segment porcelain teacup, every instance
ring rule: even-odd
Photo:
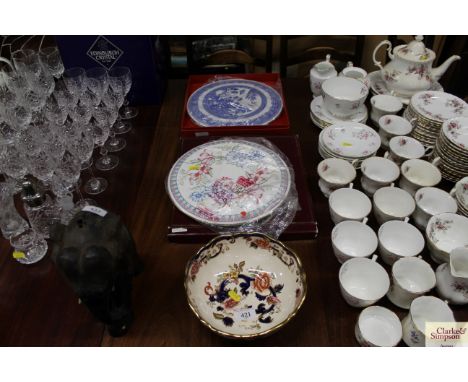
[[[366,307],[374,304],[383,297],[388,291],[390,284],[390,280],[388,275],[384,268],[376,262],[377,255],[373,255],[372,259],[364,258],[354,258],[343,263],[339,271],[340,289],[343,297],[348,304],[354,307]]]
[[[319,183],[319,187],[324,195],[328,197],[334,190],[348,186],[356,177],[356,171],[353,165],[344,159],[334,158],[328,158],[321,161],[317,167],[317,172],[320,178]]]
[[[417,140],[411,137],[405,136],[395,136],[390,139],[388,146],[388,151],[384,155],[384,157],[389,159],[400,165],[402,163],[406,160],[411,159],[419,159],[430,154],[433,149],[432,147],[425,148],[423,144]]]
[[[412,257],[419,255],[424,249],[425,245],[425,241],[423,236],[416,227],[408,223],[409,218],[407,216],[404,221],[396,220],[387,221],[387,222],[381,225],[378,231],[379,251],[383,261],[387,264],[391,265],[401,258]]]
[[[423,187],[416,191],[415,196],[416,208],[412,216],[415,222],[416,226],[422,230],[425,230],[429,220],[433,216],[438,214],[447,212],[452,213],[456,213],[458,208],[456,200],[447,192],[438,188],[432,187]]]
[[[382,146],[388,147],[390,139],[396,136],[403,136],[407,135],[412,131],[413,127],[409,121],[402,117],[395,115],[385,115],[380,117],[378,122],[379,128],[379,134],[381,138]]]
[[[364,309],[360,314],[355,327],[355,335],[358,342],[361,346],[380,347],[394,347],[402,340],[402,325],[397,315],[389,309],[379,306],[371,306]]]
[[[462,247],[458,247],[450,252],[450,263],[441,264],[437,269],[436,274],[438,295],[447,300],[452,304],[461,305],[468,304],[468,246],[464,246]]]
[[[327,80],[322,83],[322,90],[324,97],[324,106],[330,113],[339,118],[347,118],[354,114],[363,105],[369,90],[365,84],[353,78],[343,77],[338,76]]]
[[[468,245],[468,219],[467,217],[452,213],[441,213],[430,218],[425,231],[427,242],[431,257],[438,264],[450,262],[450,253],[455,248]]]
[[[431,163],[420,159],[411,159],[404,162],[401,166],[401,175],[399,183],[400,188],[404,189],[409,193],[414,196],[418,189],[424,187],[432,187],[438,184],[442,178],[440,170],[437,168],[437,164],[440,162],[440,158],[435,158]]]
[[[353,189],[353,184],[351,183],[349,188],[341,188],[332,192],[329,198],[329,208],[332,221],[336,224],[345,220],[352,220],[361,221],[368,216],[372,208],[372,204],[369,198],[361,191]]]
[[[412,196],[403,189],[392,186],[384,187],[377,190],[373,196],[374,215],[377,221],[380,225],[390,220],[403,220],[414,212],[415,206],[415,202]]]
[[[370,86],[370,82],[367,76],[369,76],[368,75],[367,71],[362,68],[353,66],[352,62],[349,62],[347,67],[346,67],[341,71],[340,76],[342,76],[355,79],[360,81],[365,84],[369,89]]]
[[[369,195],[373,195],[379,188],[387,186],[397,180],[400,174],[400,168],[393,162],[385,158],[375,156],[365,159],[361,164],[361,170],[362,174],[361,179],[361,185],[364,191]]]
[[[373,230],[367,224],[367,217],[362,222],[352,221],[342,221],[334,227],[331,234],[331,238],[333,250],[336,257],[341,264],[350,259],[355,258],[369,257],[374,253],[377,248],[378,243],[377,236]]]
[[[395,96],[379,94],[374,96],[370,99],[371,107],[371,120],[376,124],[378,124],[381,117],[385,115],[396,115],[403,107],[403,105],[399,98]]]
[[[421,347],[425,346],[425,327],[427,322],[456,322],[453,313],[446,303],[440,299],[432,296],[421,296],[414,299],[411,303],[409,313],[402,321],[403,333],[403,340],[408,346],[415,347]]]
[[[404,309],[409,309],[412,301],[416,298],[430,291],[436,284],[436,279],[435,274],[430,265],[419,257],[406,257],[395,262],[392,267],[392,284],[387,294],[388,299],[397,306]]]

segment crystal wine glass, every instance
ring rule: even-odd
[[[128,101],[127,96],[131,88],[132,84],[132,77],[131,73],[130,68],[123,66],[116,66],[109,70],[109,78],[111,87],[118,87],[113,90],[121,92],[120,86],[123,85],[124,102],[124,106],[120,112],[120,117],[125,120],[133,118],[137,116],[138,112],[138,108],[128,106]]]
[[[40,49],[39,54],[39,58],[42,65],[54,78],[59,79],[62,75],[64,71],[64,67],[60,53],[57,47],[45,47]]]

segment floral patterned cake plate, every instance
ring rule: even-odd
[[[228,80],[220,80],[209,83],[196,90],[189,98],[187,104],[187,110],[189,115],[195,123],[203,127],[222,126],[265,125],[276,119],[281,113],[283,106],[282,98],[278,92],[271,87],[260,82],[240,79],[232,79]]]
[[[422,92],[419,92],[413,95],[411,99],[411,105],[414,110],[425,118],[441,122],[458,117],[468,117],[468,105],[461,99],[451,94],[437,91],[426,91]]]
[[[269,334],[281,328],[295,316],[305,300],[307,289],[306,276],[299,258],[288,248],[278,241],[260,233],[241,234],[219,236],[200,249],[196,255],[187,263],[185,274],[185,287],[189,306],[202,323],[218,334],[232,338],[255,338]]]
[[[338,155],[342,157],[353,158],[362,158],[373,154],[380,148],[381,142],[380,136],[375,130],[364,124],[353,122],[342,122],[331,125],[325,128],[320,135],[320,143],[330,152]]]
[[[255,142],[239,139],[220,139],[200,145],[187,152],[178,159],[170,171],[167,182],[168,194],[177,208],[187,215],[202,223],[221,226],[234,226],[259,220],[271,214],[276,208],[282,204],[288,195],[291,185],[291,176],[289,168],[279,154],[265,146]]]
[[[388,89],[386,84],[384,80],[382,79],[380,70],[374,71],[368,74],[368,78],[370,83],[371,90],[374,95],[382,94],[387,95],[393,95],[398,97],[403,104],[408,105],[411,99],[393,93],[392,91]],[[439,91],[443,91],[443,88],[439,82],[434,82],[429,90]]]

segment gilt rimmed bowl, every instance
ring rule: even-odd
[[[306,277],[300,260],[296,254],[280,242],[266,235],[259,233],[238,233],[238,234],[218,236],[200,249],[188,262],[185,271],[185,287],[189,306],[200,321],[211,330],[224,337],[240,339],[252,339],[270,334],[281,328],[295,316],[304,302],[307,290]]]

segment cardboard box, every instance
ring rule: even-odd
[[[233,74],[214,76],[216,75],[193,75],[189,76],[187,83],[183,113],[181,121],[181,136],[186,137],[221,136],[227,136],[234,135],[249,136],[278,135],[289,134],[290,128],[288,113],[285,100],[283,93],[281,80],[278,73],[252,73],[250,74]],[[238,78],[251,80],[261,82],[272,87],[281,95],[283,102],[283,108],[281,113],[277,119],[266,125],[248,126],[227,126],[203,127],[196,124],[190,117],[187,111],[187,102],[191,94],[199,88],[217,78]]]
[[[128,96],[129,103],[137,105],[161,104],[163,99],[166,86],[166,50],[162,40],[157,37],[147,36],[54,36],[60,51],[65,68],[80,66],[86,69],[93,67],[100,66],[110,69],[114,66],[128,66],[132,73],[132,87]]]
[[[294,170],[296,187],[298,194],[300,208],[297,212],[293,221],[280,237],[279,240],[308,240],[316,238],[318,231],[317,223],[314,212],[311,197],[308,189],[306,173],[303,165],[302,158],[298,136],[293,136],[274,136],[266,138],[281,150],[288,158]],[[184,214],[173,205],[172,217],[168,229],[167,236],[170,241],[184,243],[206,243],[218,234],[207,227],[201,224]],[[192,148],[197,146],[210,140],[216,139],[216,137],[210,137],[208,138],[185,138],[181,139],[181,155]]]

